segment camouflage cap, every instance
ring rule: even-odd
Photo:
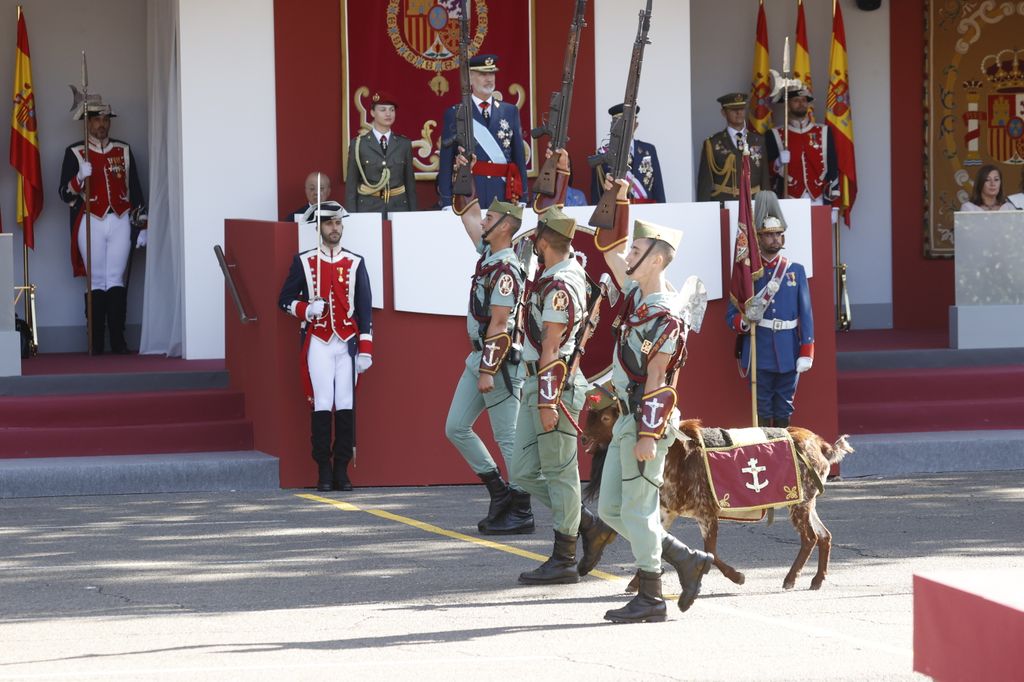
[[[546,210],[539,216],[538,225],[548,228],[570,240],[572,239],[575,233],[577,225],[576,220],[566,214],[559,207],[555,206]]]
[[[754,198],[754,209],[755,229],[757,233],[778,232],[785,232],[787,225],[777,196],[773,191],[763,190],[757,193]]]
[[[498,214],[510,216],[521,222],[523,215],[523,209],[520,205],[501,201],[495,197],[487,210],[488,213],[496,212]]]
[[[610,380],[602,384],[597,384],[593,385],[586,395],[586,404],[588,409],[596,411],[605,409],[615,402],[614,392],[614,388]]]
[[[634,222],[633,237],[634,241],[638,239],[650,239],[663,241],[675,250],[677,250],[683,235],[682,231],[666,227],[650,222],[642,220],[637,220]]]

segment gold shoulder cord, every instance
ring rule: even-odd
[[[717,193],[727,193],[734,196],[737,194],[736,179],[736,172],[735,155],[730,153],[725,162],[721,167],[716,164],[710,138],[705,140],[705,154],[713,177],[722,176],[721,184],[712,182],[713,190]]]
[[[382,170],[381,177],[377,183],[371,184],[366,176],[360,156],[360,147],[362,139],[370,134],[367,132],[357,136],[355,144],[355,154],[360,177],[362,181],[362,186],[359,193],[365,195],[371,195],[383,192],[382,198],[386,206],[389,202],[390,196],[390,183],[391,173],[389,168],[385,166]]]

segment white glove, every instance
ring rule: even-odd
[[[138,236],[136,242],[136,248],[142,249],[146,247],[148,243],[148,230],[139,230]]]
[[[780,162],[784,165],[789,164],[791,159],[791,155],[790,150],[784,149],[780,151]]]
[[[802,356],[797,359],[796,366],[796,372],[800,374],[807,371],[807,370],[811,369],[813,362],[813,358],[809,357]]]
[[[361,353],[356,356],[355,366],[357,374],[361,374],[370,368],[373,363],[371,354]]]
[[[79,170],[77,176],[79,183],[82,183],[87,178],[91,176],[92,172],[92,164],[87,161],[79,161]]]
[[[307,321],[312,322],[313,320],[322,316],[325,308],[325,303],[321,298],[312,302],[307,306],[305,316]]]

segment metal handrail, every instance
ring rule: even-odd
[[[234,302],[239,313],[240,321],[243,324],[257,321],[258,317],[252,317],[248,316],[241,301],[236,285],[229,269],[237,267],[237,265],[227,263],[224,252],[220,245],[214,245],[214,251],[221,268],[230,294]]]

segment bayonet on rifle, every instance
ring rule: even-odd
[[[648,38],[653,0],[647,0],[646,9],[640,12],[637,35],[634,43],[623,102],[623,113],[613,119],[610,130],[609,141],[606,152],[588,157],[589,163],[593,168],[603,163],[609,167],[609,174],[618,179],[624,179],[628,168],[633,132],[635,126],[637,95],[645,46],[650,42]],[[614,225],[616,205],[617,186],[604,192],[589,222],[591,226],[601,229],[611,229]]]

